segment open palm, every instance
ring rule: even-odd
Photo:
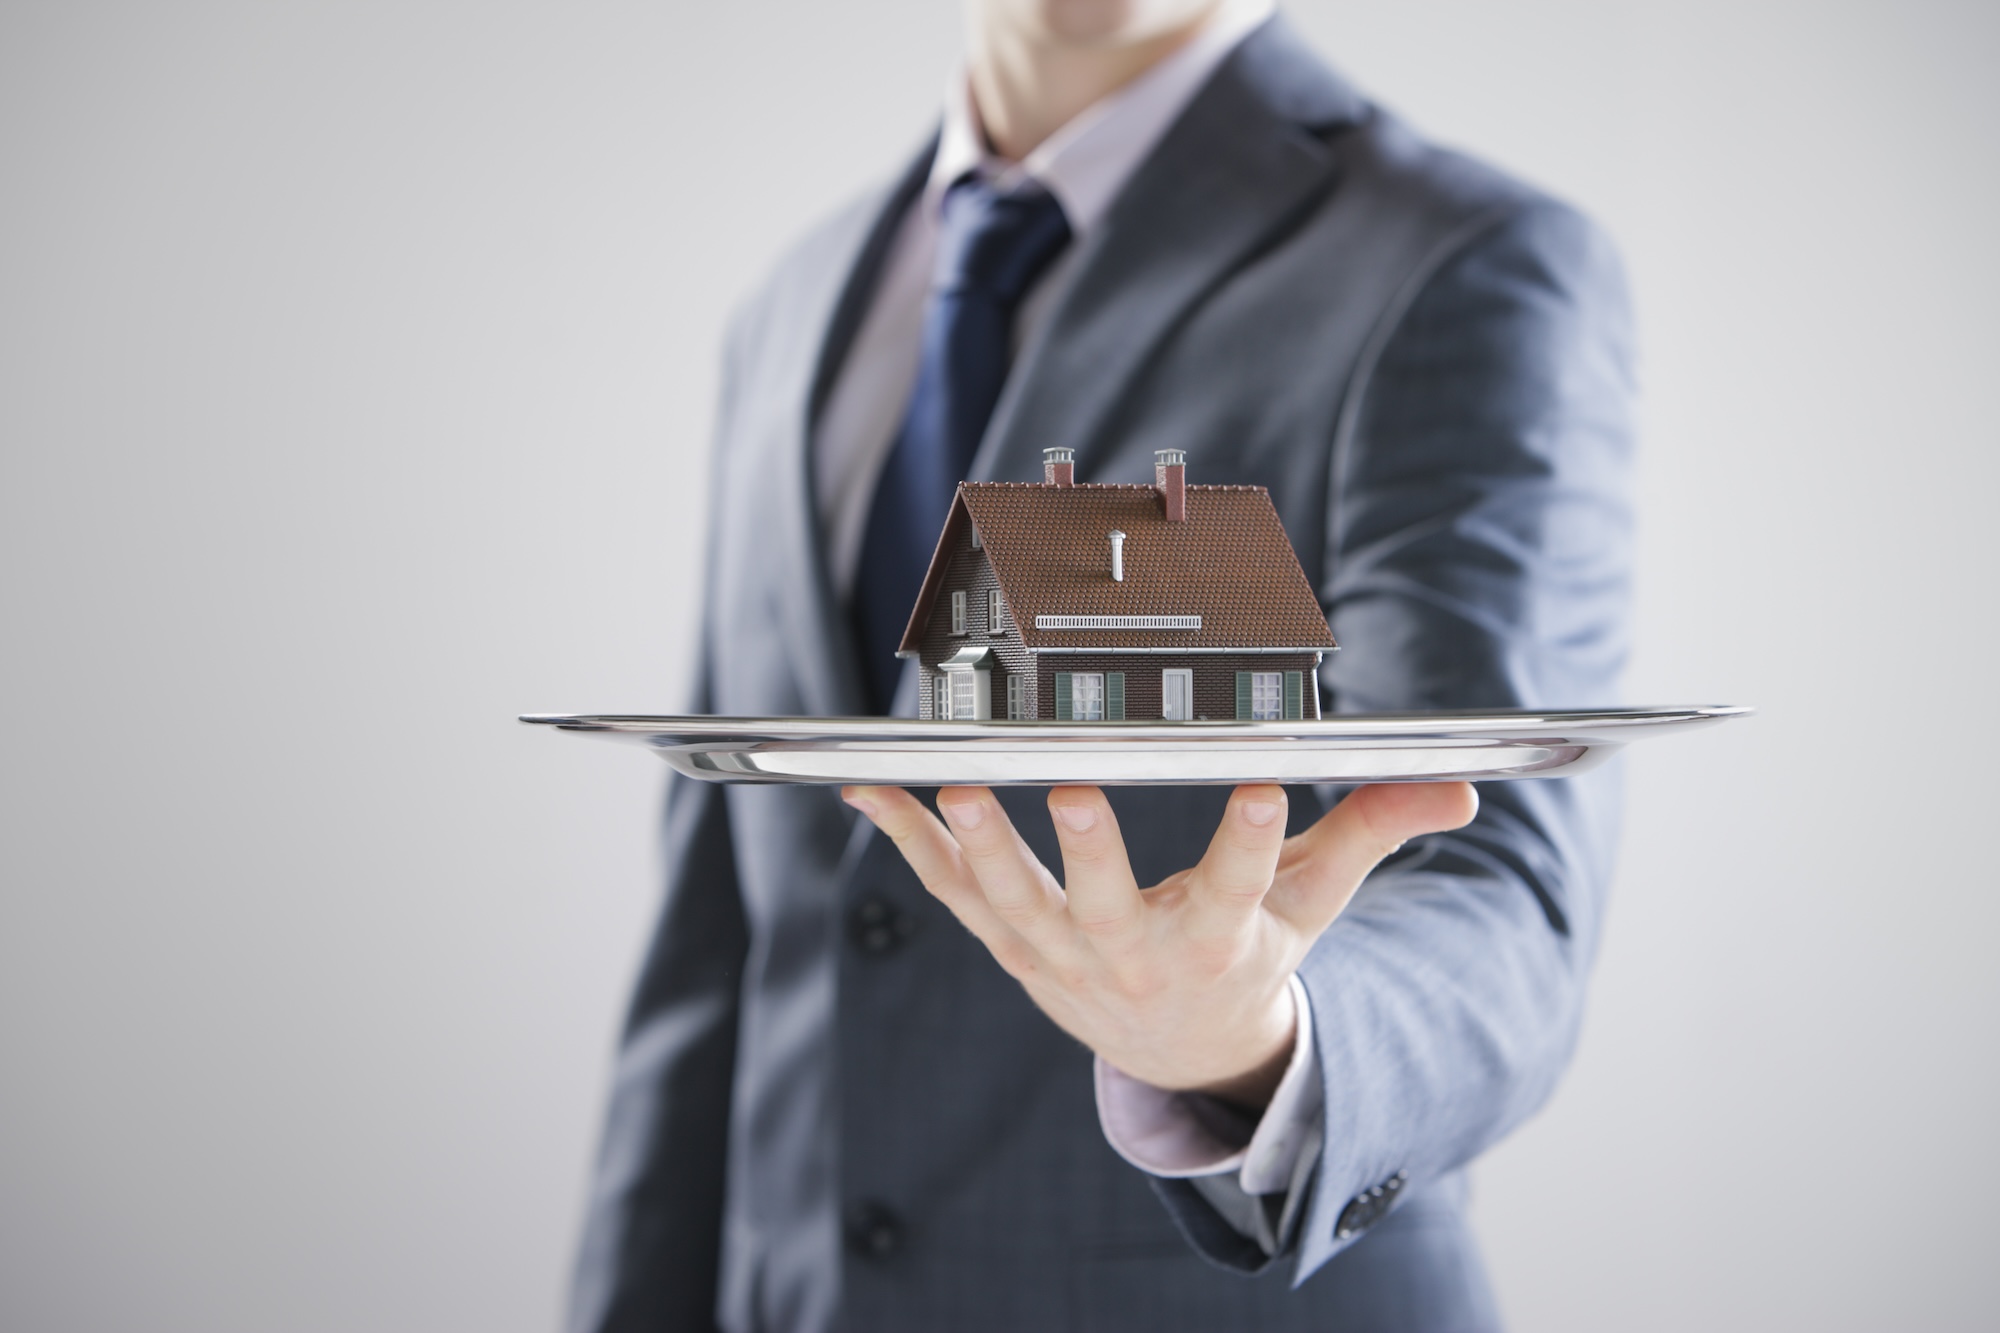
[[[1477,797],[1468,783],[1372,786],[1356,790],[1305,833],[1285,838],[1286,793],[1272,784],[1237,787],[1202,861],[1147,890],[1137,886],[1116,817],[1101,790],[1093,787],[1055,787],[1048,798],[1063,860],[1061,881],[1035,857],[987,788],[947,788],[937,796],[943,823],[911,794],[896,788],[847,788],[842,795],[891,838],[928,889],[972,931],[1051,1019],[1124,1073],[1161,1088],[1202,1091],[1258,1108],[1269,1099],[1292,1048],[1295,1021],[1288,980],[1373,867],[1411,836],[1462,826],[1476,813]]]

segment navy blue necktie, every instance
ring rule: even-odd
[[[873,712],[886,712],[895,694],[902,664],[894,657],[959,481],[966,477],[1009,370],[1013,318],[1023,296],[1071,237],[1058,202],[1038,186],[1003,194],[973,178],[954,185],[945,198],[937,259],[922,330],[919,372],[907,412],[872,501],[855,585],[854,614]]]

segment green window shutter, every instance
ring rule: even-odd
[[[1055,719],[1059,721],[1068,721],[1072,719],[1072,674],[1065,672],[1058,672],[1055,676]]]
[[[1252,709],[1252,673],[1248,671],[1236,671],[1235,676],[1235,713],[1237,720],[1246,720],[1250,718]]]
[[[1121,721],[1125,719],[1125,672],[1108,672],[1105,678],[1105,719]]]
[[[1302,719],[1303,676],[1301,671],[1286,671],[1283,677],[1283,705],[1285,719]]]

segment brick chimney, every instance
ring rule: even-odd
[[[1074,457],[1072,449],[1061,447],[1043,449],[1045,469],[1045,484],[1065,488],[1074,486]]]
[[[1185,452],[1180,450],[1157,450],[1156,455],[1156,486],[1162,498],[1165,519],[1170,522],[1182,522],[1186,520]]]

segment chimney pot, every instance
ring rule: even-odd
[[[1185,452],[1180,449],[1156,450],[1156,486],[1161,495],[1165,519],[1170,522],[1184,522],[1186,518],[1185,473]]]
[[[1111,561],[1111,575],[1114,581],[1124,582],[1123,547],[1127,535],[1123,531],[1114,529],[1108,533]]]
[[[1074,454],[1072,449],[1064,447],[1043,449],[1045,468],[1045,484],[1064,488],[1074,486]]]

